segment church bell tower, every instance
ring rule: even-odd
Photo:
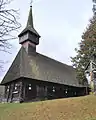
[[[27,24],[24,30],[18,35],[19,39],[19,43],[25,48],[28,53],[31,51],[32,52],[36,52],[36,45],[40,44],[39,43],[39,40],[40,36],[36,30],[35,29],[33,23],[32,7],[33,6],[30,6],[30,9],[28,19]]]

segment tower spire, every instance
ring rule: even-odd
[[[35,29],[33,23],[32,7],[33,0],[31,0],[30,5],[29,16],[28,17],[27,24],[24,30],[18,35],[19,39],[19,43],[26,49],[27,53],[30,53],[30,51],[34,53],[36,53],[36,45],[40,44],[39,43],[39,41],[40,35],[38,33]]]
[[[30,2],[30,9],[28,19],[26,28],[27,27],[32,27],[33,29],[34,25],[33,27],[33,22],[32,9],[32,4]]]
[[[29,16],[28,17],[27,24],[24,30],[18,35],[19,39],[19,43],[22,44],[27,41],[31,41],[29,42],[36,44],[34,45],[38,45],[39,44],[39,40],[40,36],[36,30],[35,30],[33,22],[32,8],[32,6],[33,0],[31,0],[30,5]],[[25,36],[26,36],[26,37],[25,38]]]

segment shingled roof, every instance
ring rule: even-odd
[[[42,81],[46,81],[55,83],[68,85],[73,86],[81,87],[83,86],[79,85],[78,80],[76,78],[75,69],[71,66],[69,66],[65,64],[59,62],[55,60],[43,55],[36,52],[34,55],[34,53],[28,54],[25,49],[26,48],[22,47],[21,48],[12,64],[4,78],[1,83],[1,84],[5,84],[12,81],[17,79],[21,77],[31,78],[32,80],[34,79]]]

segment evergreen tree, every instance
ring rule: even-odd
[[[75,50],[77,54],[75,57],[71,57],[73,65],[76,69],[77,75],[77,79],[78,79],[80,84],[84,84],[87,80],[85,75],[85,71],[86,67],[90,61],[90,60],[92,56],[92,55],[96,53],[96,17],[94,16],[90,21],[90,23],[87,28],[85,32],[83,33],[81,42],[79,44],[79,49],[75,48]]]

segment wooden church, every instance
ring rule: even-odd
[[[19,43],[21,44],[21,48],[12,64],[2,81],[1,84],[5,86],[5,89],[4,102],[18,102],[35,101],[42,100],[53,99],[78,96],[86,95],[87,85],[80,85],[76,77],[75,69],[71,66],[64,64],[53,59],[36,52],[36,47],[39,43],[39,40],[40,36],[36,30],[35,29],[33,24],[32,7],[32,5],[30,8],[29,15],[26,27],[25,28],[19,35]]]

